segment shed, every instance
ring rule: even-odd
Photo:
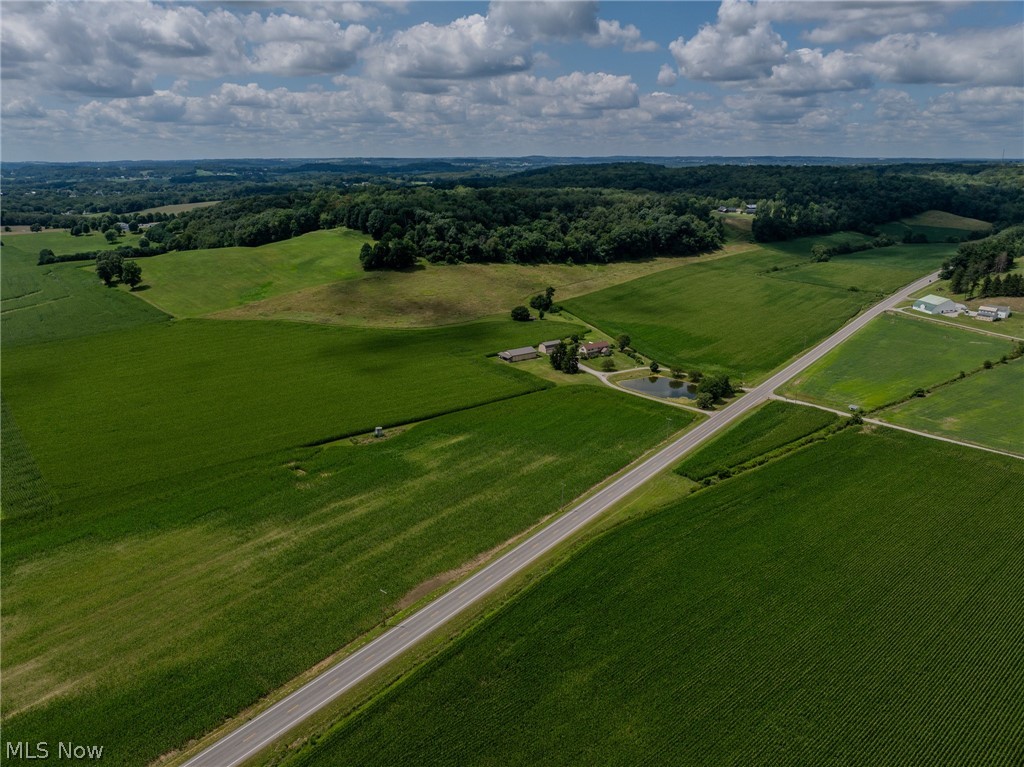
[[[562,340],[552,340],[550,341],[545,341],[539,344],[538,348],[539,352],[546,354],[550,354],[554,349],[562,345]]]
[[[935,315],[947,312],[955,312],[955,305],[952,300],[932,294],[914,300],[913,309],[926,313]]]
[[[978,308],[976,315],[978,319],[993,321],[1008,318],[1011,314],[1010,306],[993,306],[983,305]]]
[[[539,356],[537,350],[532,347],[523,347],[504,351],[498,353],[498,357],[508,362],[516,362],[535,358]]]

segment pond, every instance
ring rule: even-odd
[[[646,394],[666,398],[680,398],[695,399],[697,392],[697,387],[693,384],[661,376],[651,376],[642,378],[628,380],[619,382],[620,386]]]

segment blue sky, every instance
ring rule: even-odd
[[[858,0],[792,0],[701,2],[265,2],[5,2],[2,6],[2,158],[7,161],[275,157],[592,155],[804,155],[1021,158],[1024,153],[1024,4]]]

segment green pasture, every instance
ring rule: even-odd
[[[978,369],[985,360],[997,360],[1012,349],[1010,341],[898,314],[886,314],[875,319],[864,328],[780,389],[783,395],[844,409],[851,404],[864,409],[873,409],[911,395],[918,388],[926,389],[955,377],[962,371]]]
[[[991,224],[977,219],[964,217],[941,211],[931,210],[903,220],[883,225],[879,229],[895,239],[901,240],[906,233],[917,234],[924,234],[930,242],[945,242],[951,238],[958,240],[965,239],[972,232],[991,230]]]
[[[74,238],[62,231],[5,236],[0,258],[0,334],[4,349],[47,341],[85,336],[120,328],[164,322],[169,318],[162,312],[130,295],[124,289],[105,287],[90,267],[83,267],[83,262],[37,265],[38,249],[49,246],[56,254],[107,248],[108,244],[101,236],[92,234]]]
[[[137,245],[142,235],[127,233],[123,234],[113,243],[109,243],[101,232],[93,231],[84,235],[72,236],[68,230],[46,230],[35,233],[5,233],[0,236],[3,246],[3,266],[7,268],[7,258],[15,258],[19,261],[30,261],[34,265],[38,258],[41,249],[50,249],[58,256],[102,250],[111,250],[124,245]],[[8,295],[5,288],[4,299]]]
[[[835,414],[815,408],[788,404],[777,401],[769,401],[721,435],[688,456],[675,468],[676,472],[696,482],[717,474],[723,469],[730,469],[819,431],[837,422],[838,418]]]
[[[299,289],[330,282],[355,278],[364,274],[358,258],[361,245],[372,241],[370,237],[354,230],[337,229],[311,232],[298,237],[253,248],[239,247],[173,252],[147,259],[142,263],[144,282],[149,288],[139,295],[170,314],[180,317],[195,317]]]
[[[318,765],[613,765],[624,764],[739,765],[907,764],[1016,765],[1023,750],[1024,664],[1020,664],[1024,579],[1024,462],[885,429],[851,431],[677,502],[664,510],[610,531],[417,671],[288,761],[290,767]]]
[[[50,514],[21,515],[4,521],[3,621],[4,735],[8,741],[104,743],[104,764],[141,766],[207,732],[452,577],[455,569],[497,546],[553,512],[692,420],[692,415],[598,387],[568,385],[444,416],[381,439],[345,440],[331,446],[274,452],[135,485],[125,483],[135,464],[132,450],[105,455],[104,486],[93,496],[59,504]],[[215,437],[202,422],[195,443]],[[285,399],[294,418],[302,403]]]
[[[1006,364],[1000,364],[937,390],[924,398],[917,398],[882,413],[878,417],[893,423],[998,449],[1024,454],[1024,362],[1017,360]]]
[[[774,279],[844,289],[855,288],[859,291],[875,294],[889,294],[932,271],[938,270],[945,259],[954,253],[955,246],[944,244],[927,244],[923,245],[897,245],[834,256],[829,261],[816,263],[808,260],[793,267],[779,270],[768,275]]]
[[[630,334],[634,348],[666,367],[727,373],[745,381],[755,380],[827,335],[877,299],[874,294],[772,279],[768,270],[795,266],[806,261],[805,256],[773,249],[761,249],[714,261],[702,262],[656,274],[570,300],[565,308],[613,337],[621,333]]]
[[[443,329],[416,331],[385,331],[288,323],[187,320],[5,351],[2,378],[4,396],[45,478],[63,498],[99,493],[110,487],[155,479],[268,451],[417,420],[543,388],[551,384],[508,366],[495,365],[484,355],[544,340],[535,324],[502,319]],[[546,334],[569,335],[579,326],[546,322]]]

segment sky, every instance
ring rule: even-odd
[[[1021,159],[1024,154],[1024,2],[725,0],[721,2],[399,2],[180,2],[69,0],[0,2],[0,156],[5,161],[80,161],[265,157],[346,157],[788,155]]]

